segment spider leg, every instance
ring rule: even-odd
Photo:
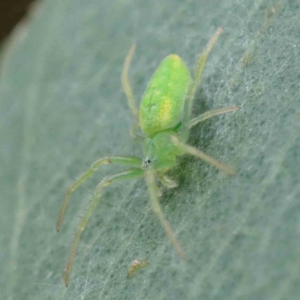
[[[145,137],[142,136],[137,133],[137,131],[139,127],[139,123],[134,123],[131,128],[130,131],[130,135],[132,139],[138,142],[144,143],[143,142],[145,141]]]
[[[158,174],[156,174],[159,180],[162,184],[163,185],[168,188],[174,188],[178,186],[178,183],[170,178],[164,174],[156,173]]]
[[[112,156],[108,156],[110,157],[105,157],[100,159],[93,163],[91,167],[85,172],[70,186],[66,192],[64,199],[63,204],[60,211],[56,226],[57,231],[59,231],[61,227],[66,209],[68,205],[71,194],[83,183],[98,170],[101,165],[106,164],[118,164],[130,166],[135,167],[141,167],[141,160],[138,158],[132,157]]]
[[[148,189],[150,196],[150,203],[153,210],[156,215],[157,216],[169,239],[173,245],[178,255],[178,256],[183,257],[184,253],[180,246],[170,225],[164,215],[157,195],[158,194],[157,189],[158,191],[158,188],[155,182],[154,170],[148,169],[146,172],[145,177],[148,188]]]
[[[190,120],[188,124],[188,127],[191,128],[197,124],[206,120],[214,116],[224,114],[230,112],[236,111],[240,109],[240,107],[234,106],[232,107],[217,109],[210,110]]]
[[[190,86],[188,91],[187,94],[185,105],[185,112],[184,119],[186,123],[187,124],[191,118],[191,114],[193,102],[196,90],[199,83],[202,72],[206,62],[207,58],[218,38],[221,33],[222,33],[223,29],[221,26],[215,33],[210,40],[207,45],[204,51],[201,55],[197,62],[194,76],[193,81]]]
[[[125,59],[122,73],[121,78],[122,86],[128,102],[128,105],[132,113],[136,120],[137,122],[139,116],[137,107],[135,99],[133,95],[131,87],[129,83],[128,77],[128,73],[131,62],[136,46],[135,42],[131,47]]]
[[[139,140],[144,139],[136,133],[137,130],[139,126],[139,111],[137,107],[135,98],[134,98],[128,77],[128,73],[132,58],[133,57],[136,46],[135,42],[131,47],[125,59],[121,77],[122,87],[127,99],[128,105],[135,120],[130,132],[131,136],[136,140]]]
[[[141,169],[130,169],[130,170],[108,177],[104,179],[99,183],[97,187],[94,195],[89,205],[78,226],[73,243],[71,249],[67,264],[64,273],[64,282],[67,287],[69,283],[69,279],[73,264],[73,262],[76,252],[80,239],[81,235],[85,228],[92,214],[96,208],[101,196],[103,189],[109,185],[114,182],[126,180],[141,177],[144,175],[144,171]]]
[[[180,142],[180,140],[174,135],[172,135],[171,140],[172,142],[177,148],[185,153],[195,156],[212,165],[225,172],[229,175],[235,175],[236,171],[232,168],[223,164],[217,160],[201,151],[196,148],[184,143]]]

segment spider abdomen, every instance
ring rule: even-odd
[[[177,55],[172,54],[166,57],[161,63],[155,72],[150,81],[143,96],[140,108],[140,123],[142,131],[149,137],[153,136],[157,133],[166,130],[175,128],[182,120],[183,113],[186,94],[191,81],[189,72],[181,58]]]

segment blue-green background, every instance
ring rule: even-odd
[[[28,19],[20,24],[2,51],[0,82],[0,300],[91,299],[210,299],[235,300],[247,299],[300,300],[300,115],[299,83],[300,79],[300,2],[290,0],[229,0],[193,1],[157,0],[149,1],[127,0],[48,0],[34,6]],[[129,73],[136,98],[140,99],[150,77],[161,60],[169,53],[178,53],[191,69],[208,40],[219,25],[225,28],[207,63],[195,104],[195,114],[211,108],[240,105],[241,111],[212,119],[192,130],[189,143],[237,168],[237,176],[233,178],[192,157],[181,157],[171,175],[181,184],[177,189],[165,192],[161,200],[164,212],[171,223],[186,254],[186,260],[179,260],[149,206],[146,188],[142,180],[117,184],[108,188],[81,241],[68,289],[63,286],[62,274],[76,226],[98,181],[104,176],[118,171],[119,167],[105,166],[74,194],[61,233],[55,233],[55,224],[65,190],[73,180],[95,160],[108,154],[141,155],[143,150],[130,139],[129,131],[132,121],[120,83],[120,75],[124,58],[131,44],[137,41],[137,50]],[[129,266],[134,259],[147,259],[151,265],[131,279],[126,278]]]

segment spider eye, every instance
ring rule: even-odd
[[[148,168],[152,161],[150,160],[152,159],[145,159],[143,162],[143,166],[144,168]]]

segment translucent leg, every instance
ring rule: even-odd
[[[133,169],[126,171],[109,177],[100,182],[96,189],[95,193],[85,213],[78,226],[73,243],[71,249],[68,261],[64,273],[64,281],[67,287],[69,283],[69,279],[73,264],[73,262],[79,242],[81,235],[87,224],[98,203],[103,190],[107,186],[114,182],[141,177],[144,175],[144,171],[141,169]]]
[[[150,169],[146,171],[146,173],[145,177],[150,197],[150,203],[152,208],[154,212],[157,216],[169,239],[173,245],[177,252],[178,256],[183,257],[184,255],[183,251],[177,240],[169,223],[166,219],[164,215],[160,204],[158,199],[157,192],[158,188],[155,183],[155,181],[154,172]]]
[[[138,123],[134,123],[131,128],[130,133],[130,135],[133,139],[134,140],[138,142],[144,142],[145,138],[144,137],[139,135],[138,133],[137,135],[137,130],[139,126],[139,124]]]
[[[206,62],[207,58],[218,38],[221,33],[222,33],[223,29],[221,26],[212,37],[206,47],[204,51],[198,60],[197,63],[194,76],[194,79],[188,91],[186,100],[185,115],[185,122],[189,122],[191,118],[191,114],[194,97],[202,72]]]
[[[64,201],[60,211],[56,226],[57,231],[59,231],[61,227],[66,209],[68,205],[71,194],[83,183],[98,170],[101,165],[106,164],[118,164],[130,166],[135,167],[141,167],[142,164],[140,159],[139,158],[129,157],[115,156],[112,156],[108,157],[102,158],[93,163],[91,167],[85,172],[70,186],[65,195]]]
[[[210,110],[190,120],[188,126],[190,128],[194,126],[200,122],[204,121],[214,116],[230,112],[239,110],[240,108],[241,107],[234,106],[232,107],[225,108]]]
[[[186,153],[195,156],[212,165],[225,172],[230,175],[235,175],[236,171],[232,168],[223,164],[212,157],[197,149],[196,148],[181,142],[179,140],[176,136],[172,135],[171,140],[177,148]]]
[[[139,118],[139,113],[134,96],[133,95],[132,90],[129,83],[128,76],[128,72],[131,61],[137,44],[133,44],[130,49],[125,59],[121,78],[122,84],[123,89],[126,96],[127,97],[128,105],[135,119],[135,123],[140,123],[138,122]]]
[[[170,188],[174,188],[178,186],[178,183],[171,179],[167,176],[166,175],[157,173],[158,174],[156,174],[159,180],[165,187]]]

